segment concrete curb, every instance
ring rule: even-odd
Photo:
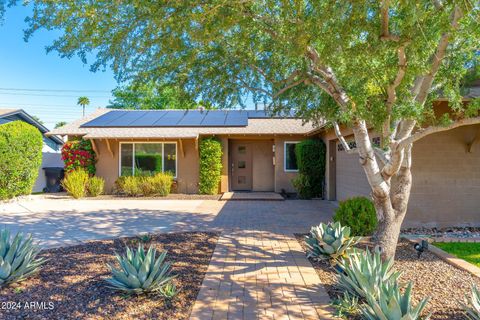
[[[402,237],[412,243],[417,243],[422,240],[426,240],[429,241],[429,246],[428,250],[449,264],[455,267],[465,271],[480,279],[480,268],[470,263],[451,254],[446,252],[443,250],[431,244],[431,239],[425,238],[417,238],[413,239],[406,236]]]

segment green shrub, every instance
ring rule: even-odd
[[[40,266],[44,263],[45,259],[36,259],[40,249],[34,245],[31,236],[24,237],[22,233],[17,233],[16,235],[12,240],[9,230],[5,229],[0,232],[0,287],[11,283],[20,281],[37,272]]]
[[[307,199],[315,197],[323,197],[323,187],[325,175],[326,151],[326,147],[323,141],[318,139],[309,139],[300,142],[296,145],[295,150],[299,174],[292,182],[300,198]]]
[[[221,179],[222,161],[222,145],[216,138],[205,138],[200,142],[199,151],[200,162],[199,177],[199,194],[218,194],[219,184]]]
[[[173,176],[169,173],[158,173],[152,176],[123,176],[118,178],[115,184],[118,192],[123,193],[129,196],[150,196],[155,195],[166,196],[170,193],[173,180]]]
[[[93,149],[92,144],[90,140],[85,140],[81,139],[79,140],[72,140],[67,142],[63,145],[61,153],[64,164],[65,172],[68,173],[76,169],[80,168],[86,170],[90,175],[94,175],[96,171],[95,162],[96,164],[96,155]]]
[[[8,199],[16,196],[30,194],[32,190],[40,168],[42,159],[42,152],[43,142],[42,135],[38,129],[22,121],[15,121],[0,125],[0,199]]]
[[[76,199],[80,198],[85,197],[87,191],[87,187],[89,176],[87,172],[84,169],[78,168],[68,173],[66,173],[65,177],[62,182],[63,188],[72,196]]]
[[[375,208],[371,200],[364,197],[356,197],[340,202],[339,206],[334,215],[333,220],[350,227],[352,235],[357,236],[367,236],[372,234],[375,230],[377,226],[377,220]]]
[[[154,190],[154,194],[162,196],[166,196],[170,194],[171,189],[173,181],[173,176],[169,173],[160,173],[148,178],[148,179],[153,187]]]
[[[88,195],[92,197],[95,197],[100,195],[104,193],[104,188],[105,180],[102,178],[95,176],[88,178],[87,188],[88,194]]]
[[[471,292],[470,296],[466,296],[465,298],[465,302],[462,306],[467,315],[468,319],[475,320],[480,320],[480,290],[474,285],[473,284],[471,288]]]

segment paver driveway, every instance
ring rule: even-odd
[[[327,294],[293,234],[307,232],[310,226],[330,219],[335,205],[325,201],[235,201],[195,200],[93,200],[47,199],[35,196],[33,200],[0,205],[0,224],[8,226],[13,232],[19,230],[32,233],[43,247],[75,244],[88,240],[122,236],[131,236],[143,232],[189,231],[200,230],[218,230],[221,235],[191,315],[191,320],[229,319],[330,319]]]

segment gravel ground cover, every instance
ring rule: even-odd
[[[173,280],[180,292],[170,303],[157,296],[126,296],[107,287],[104,279],[111,275],[105,263],[117,264],[114,253],[123,253],[126,245],[136,247],[139,242],[139,238],[121,238],[113,240],[92,241],[78,246],[44,250],[40,255],[48,260],[38,274],[18,284],[0,290],[0,319],[188,319],[215,247],[218,234],[205,232],[187,232],[153,235],[145,245],[153,244],[158,250],[168,250],[167,260],[173,262],[172,273],[178,276]]]
[[[394,266],[396,270],[402,271],[402,275],[400,281],[404,282],[413,281],[413,291],[412,300],[415,304],[424,297],[430,296],[430,299],[424,311],[424,316],[432,312],[431,320],[462,319],[467,319],[463,313],[461,308],[461,304],[464,300],[465,295],[469,294],[471,284],[475,284],[480,287],[480,280],[467,272],[456,268],[445,262],[432,253],[428,252],[423,253],[420,259],[417,258],[417,254],[411,243],[403,240],[398,244]],[[326,261],[316,261],[310,260],[331,298],[334,299],[341,290],[335,286],[336,282],[336,273]],[[304,235],[297,235],[297,239],[305,250]]]
[[[408,235],[419,236],[424,236],[436,238],[438,237],[455,238],[463,239],[476,238],[480,238],[480,228],[474,227],[451,227],[449,228],[410,228],[402,230],[402,234]]]

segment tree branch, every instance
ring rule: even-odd
[[[399,41],[399,37],[394,35],[390,34],[389,29],[389,12],[390,0],[383,0],[381,6],[381,29],[382,31],[380,36],[380,40],[385,41],[389,40],[394,41]]]
[[[459,120],[447,126],[433,126],[422,129],[407,137],[398,141],[397,149],[404,149],[409,145],[427,136],[432,134],[450,130],[463,126],[469,125],[480,124],[480,117],[475,117],[471,118],[467,118]]]
[[[396,92],[397,87],[401,84],[406,72],[407,60],[405,51],[407,44],[402,44],[398,49],[398,70],[395,78],[391,84],[387,88],[387,100],[386,104],[387,110],[387,118],[384,123],[383,128],[382,142],[385,137],[390,136],[391,120],[391,115],[393,106],[396,101],[397,97]]]
[[[304,82],[305,80],[305,78],[302,78],[289,84],[284,87],[277,92],[273,95],[273,99],[275,99],[286,91],[293,87],[294,87]]]
[[[337,137],[342,145],[344,149],[347,154],[353,154],[357,153],[357,150],[355,149],[351,149],[343,136],[337,122],[333,122],[334,129]]]
[[[430,70],[426,75],[424,75],[418,89],[418,94],[416,97],[417,102],[423,105],[426,100],[429,91],[432,85],[433,81],[442,61],[445,56],[451,34],[450,32],[445,32],[441,37],[437,47],[436,51],[432,57],[432,62]],[[456,6],[453,12],[452,17],[451,25],[454,30],[458,29],[458,22],[463,14],[459,6]]]

